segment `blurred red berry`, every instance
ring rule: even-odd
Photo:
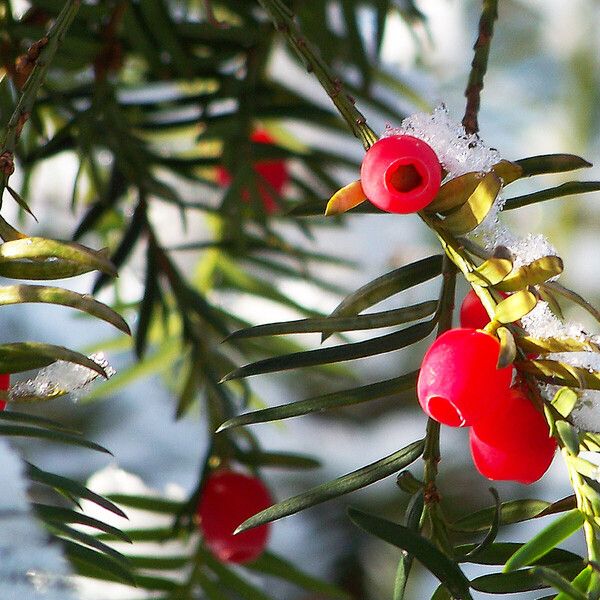
[[[274,190],[279,196],[289,181],[289,177],[287,167],[284,160],[266,160],[257,162],[254,166],[254,170],[257,174],[257,186],[266,214],[274,214],[277,210],[277,202],[274,196]],[[251,141],[261,144],[272,144],[276,141],[265,130],[257,130],[251,136]],[[217,169],[217,182],[220,186],[225,187],[229,185],[232,179],[230,174],[225,167],[219,166]],[[250,202],[250,194],[248,190],[243,190],[242,195],[242,199],[246,202]]]
[[[272,499],[269,492],[260,479],[249,475],[228,470],[221,470],[213,473],[207,478],[198,504],[196,513],[199,518],[199,526],[204,538],[205,544],[216,557],[223,562],[246,563],[254,560],[262,554],[268,542],[270,524],[263,525],[234,536],[233,532],[243,521],[271,505]]]
[[[495,410],[474,424],[470,431],[470,446],[475,466],[482,475],[493,480],[512,480],[527,484],[537,481],[548,469],[552,461],[557,445],[555,439],[550,436],[549,427],[542,413],[537,410],[521,388],[512,388]]]
[[[510,366],[500,369],[496,367],[500,350],[500,344],[497,338],[478,330],[470,328],[457,328],[445,332],[435,340],[424,356],[417,383],[417,394],[421,406],[427,415],[443,424],[451,426],[460,426],[471,425],[495,408],[500,399],[506,395],[511,382],[512,370]]]
[[[461,327],[478,329],[482,329],[490,322],[490,318],[481,301],[472,288],[465,297],[461,305],[460,312],[460,323]],[[508,297],[508,293],[500,292],[500,295],[504,298]]]
[[[377,207],[387,212],[406,214],[419,211],[429,204],[435,197],[440,187],[442,169],[436,154],[428,144],[417,138],[406,135],[384,137],[378,141],[367,151],[361,166],[361,184],[367,198]]]
[[[0,390],[3,390],[7,391],[9,389],[10,385],[10,374],[0,374]],[[4,410],[6,406],[6,402],[4,401],[0,401],[0,410]]]

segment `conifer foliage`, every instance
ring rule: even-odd
[[[22,6],[6,0],[0,4],[0,193],[5,207],[14,201],[24,215],[19,225],[0,215],[0,275],[10,280],[47,282],[97,272],[92,292],[112,292],[112,306],[60,286],[8,282],[0,288],[0,304],[51,303],[76,309],[120,329],[138,363],[103,385],[112,391],[160,365],[173,389],[175,419],[199,403],[211,443],[199,451],[202,466],[196,487],[185,502],[149,494],[118,493],[103,497],[75,480],[26,464],[24,474],[57,494],[55,503],[32,502],[32,507],[77,573],[100,582],[118,582],[138,591],[139,597],[177,600],[270,599],[261,577],[279,578],[320,597],[359,598],[344,582],[322,582],[268,549],[270,523],[398,474],[398,505],[408,506],[402,522],[392,522],[372,512],[349,508],[349,520],[362,530],[402,550],[394,586],[394,600],[404,599],[415,558],[440,582],[432,598],[471,599],[481,592],[504,594],[544,589],[560,598],[599,598],[600,493],[596,463],[600,434],[572,419],[573,412],[600,390],[599,339],[562,320],[559,302],[575,302],[600,322],[598,312],[585,299],[555,281],[565,266],[550,242],[519,238],[498,221],[498,213],[551,199],[600,189],[598,181],[575,181],[522,196],[510,196],[510,184],[524,178],[591,167],[585,159],[569,154],[550,154],[509,161],[484,144],[478,134],[478,112],[498,13],[496,0],[483,1],[462,123],[454,122],[443,107],[423,112],[425,100],[382,67],[381,52],[387,19],[397,15],[408,28],[424,27],[424,18],[412,1],[172,0],[31,0]],[[269,492],[268,468],[309,469],[319,465],[311,456],[264,449],[249,426],[359,404],[412,391],[428,417],[421,439],[407,440],[398,451],[284,500]],[[319,265],[351,265],[342,257],[315,250],[311,244],[316,229],[338,226],[365,213],[388,219],[415,212],[423,231],[439,241],[439,252],[386,273],[346,295],[333,312],[324,315],[275,285],[279,275],[341,295],[337,286],[320,275]],[[0,414],[0,434],[109,451],[56,421],[18,411],[20,402],[45,402],[113,374],[105,360],[63,347],[59,339],[56,344],[27,341],[0,344],[1,401],[9,404]],[[558,448],[569,474],[574,494],[561,500],[505,499],[492,488],[493,506],[449,520],[438,479],[441,425],[470,427],[470,448],[476,468],[487,478],[531,483],[543,476]],[[254,411],[249,377],[299,369],[314,385],[340,373],[337,364],[408,348],[424,340],[430,345],[417,371]],[[77,157],[77,172],[68,185],[77,225],[65,241],[25,233],[34,229],[30,197],[39,196],[37,172],[48,160],[68,155]],[[249,322],[230,297],[264,299],[296,312],[301,319],[257,325]],[[140,508],[163,525],[150,528],[118,527],[79,511],[81,499],[119,516]],[[384,300],[439,277],[438,296],[417,304],[367,312]],[[496,541],[502,526],[552,516],[547,528],[525,543]],[[143,290],[136,302],[123,303],[118,275],[134,265],[143,272]],[[458,328],[452,323],[458,277],[472,286]],[[308,350],[286,336],[311,331],[338,343]],[[290,133],[292,127],[336,135],[335,145],[313,144]],[[586,536],[586,557],[559,548],[558,544],[581,529]],[[400,127],[377,133],[362,113],[367,111]],[[469,579],[463,563],[491,565],[490,573]],[[178,234],[158,215],[166,206],[179,216]],[[299,92],[293,81],[320,86],[328,98]],[[391,93],[415,109],[410,117],[395,108]],[[276,60],[284,60],[293,77],[280,77]],[[19,374],[34,369],[39,377],[18,383]],[[346,332],[365,331],[362,341],[349,341]],[[354,172],[361,179],[341,182],[336,175]],[[42,205],[36,216],[45,227]]]

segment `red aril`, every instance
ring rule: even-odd
[[[429,204],[435,197],[440,187],[442,169],[436,154],[428,144],[417,138],[406,135],[398,135],[379,139],[367,152],[361,166],[361,184],[366,196],[375,206],[387,212],[406,214],[419,211]]]
[[[9,389],[10,385],[10,374],[0,374],[0,390],[2,390],[6,391]],[[6,402],[0,400],[0,410],[4,410],[6,406]]]
[[[471,289],[465,297],[461,305],[460,312],[460,323],[461,327],[478,329],[482,329],[490,322],[490,318],[487,312],[476,293]],[[501,297],[506,298],[508,295],[500,291]]]
[[[257,477],[229,470],[220,470],[209,475],[206,479],[196,511],[204,542],[211,552],[221,561],[235,563],[246,563],[254,560],[263,553],[268,541],[270,525],[266,524],[236,535],[232,534],[243,521],[271,505],[272,499],[265,485]]]
[[[443,424],[451,426],[466,426],[471,425],[495,408],[500,399],[506,395],[512,379],[512,367],[497,369],[500,347],[498,339],[479,330],[468,328],[457,328],[445,332],[435,340],[424,356],[417,383],[417,394],[421,406],[427,415]]]
[[[267,214],[272,214],[277,211],[277,203],[274,192],[278,195],[281,195],[289,180],[288,171],[284,160],[264,160],[256,163],[253,168],[257,174],[256,183],[263,205],[264,209]],[[261,144],[272,144],[276,141],[265,130],[257,130],[251,136],[251,141]],[[231,175],[225,167],[219,166],[217,169],[217,182],[220,186],[225,187],[231,183]],[[246,202],[250,202],[250,194],[248,190],[243,190],[242,195],[242,199]]]
[[[470,432],[470,446],[475,466],[482,475],[493,480],[512,480],[527,484],[537,481],[546,472],[552,461],[557,445],[555,439],[550,436],[549,427],[542,413],[537,410],[521,388],[516,387],[511,389],[497,408],[486,417],[475,423]]]

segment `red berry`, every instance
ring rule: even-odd
[[[464,298],[460,310],[460,323],[461,327],[478,329],[482,329],[490,322],[490,318],[481,301],[475,292],[471,289]],[[500,291],[500,295],[505,299],[508,295]]]
[[[242,473],[226,470],[213,472],[207,479],[198,504],[196,513],[199,518],[199,526],[204,538],[205,544],[218,559],[224,562],[245,563],[252,561],[262,554],[268,542],[270,524],[263,525],[234,536],[233,532],[243,521],[271,505],[272,499],[268,491],[260,479]]]
[[[540,479],[551,464],[557,445],[555,439],[550,436],[549,427],[544,417],[534,406],[521,388],[511,388],[508,394],[493,412],[473,426],[470,432],[470,446],[475,466],[482,475],[492,480],[513,480],[528,484]]]
[[[494,337],[476,329],[466,328],[457,328],[445,332],[435,340],[424,356],[417,383],[417,394],[421,406],[427,415],[441,423],[451,426],[460,426],[471,425],[495,407],[497,403],[506,393],[510,385],[512,376],[512,366],[496,369],[500,348],[499,341]]]
[[[277,209],[277,203],[274,197],[273,190],[280,196],[289,180],[288,170],[284,161],[280,160],[266,160],[257,162],[254,166],[254,171],[258,174],[257,181],[257,187],[266,213],[273,214]],[[251,136],[251,141],[261,144],[272,144],[276,141],[264,130],[257,130]],[[217,183],[223,187],[228,186],[231,182],[231,176],[225,167],[219,166],[217,169]],[[242,195],[242,199],[246,202],[250,202],[250,194],[248,190],[243,190]]]
[[[10,385],[10,374],[0,374],[0,390],[3,390],[7,391],[9,389]],[[4,410],[6,403],[5,401],[0,401],[0,410]]]
[[[367,198],[377,207],[387,212],[407,214],[421,210],[433,200],[439,190],[441,182],[441,167],[436,154],[428,144],[417,138],[406,135],[398,135],[380,139],[367,152],[361,165],[361,184]]]

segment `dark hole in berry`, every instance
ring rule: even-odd
[[[401,165],[393,172],[389,178],[389,183],[396,191],[403,193],[409,193],[422,185],[423,179],[413,164],[404,164],[406,165]]]
[[[429,399],[428,406],[429,414],[436,420],[449,426],[461,426],[464,422],[463,417],[454,405],[446,398],[437,396],[434,396]]]

